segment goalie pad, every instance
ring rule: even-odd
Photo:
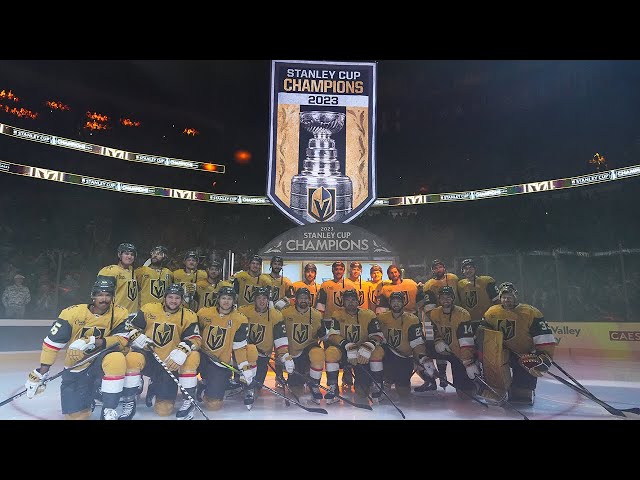
[[[503,347],[503,332],[480,327],[477,332],[476,339],[478,350],[478,355],[482,368],[482,375],[485,381],[500,395],[505,394],[509,390],[511,383],[511,371],[509,365],[509,354]]]

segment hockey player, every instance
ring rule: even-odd
[[[121,243],[117,249],[118,263],[113,265],[105,266],[98,272],[98,276],[110,276],[116,278],[115,304],[123,307],[129,312],[136,312],[139,307],[139,290],[133,266],[137,255],[137,249],[132,243]]]
[[[369,307],[374,313],[378,305],[378,300],[376,296],[376,292],[379,285],[384,283],[388,283],[388,281],[383,280],[383,268],[379,265],[375,264],[370,267],[370,280],[371,288],[369,294]]]
[[[140,307],[152,302],[161,302],[164,298],[167,287],[173,283],[173,275],[171,271],[164,266],[168,259],[168,250],[165,246],[159,245],[153,247],[150,251],[150,256],[151,262],[149,266],[141,266],[135,269],[135,276],[139,286]]]
[[[422,300],[422,293],[419,289],[415,281],[411,279],[403,279],[399,267],[395,265],[390,265],[387,269],[387,274],[390,282],[378,284],[376,294],[377,300],[376,313],[382,313],[388,311],[390,308],[389,302],[390,296],[393,292],[399,292],[403,294],[404,302],[404,311],[410,313],[416,314],[417,304]]]
[[[200,361],[199,349],[201,344],[197,315],[183,304],[184,288],[179,284],[172,284],[166,289],[164,301],[145,304],[129,324],[130,332],[129,336],[131,349],[126,355],[126,375],[122,401],[123,405],[120,420],[131,420],[136,413],[136,395],[141,384],[143,375],[150,377],[146,398],[147,407],[153,406],[156,414],[163,417],[173,414],[178,387],[165,370],[150,353],[151,349],[160,357],[177,378],[180,384],[191,396],[195,398],[197,382],[197,372]],[[189,420],[193,418],[195,406],[185,395],[182,404],[176,412],[176,417],[180,420]]]
[[[439,306],[432,310],[430,316],[434,331],[436,359],[450,362],[453,382],[457,389],[466,391],[469,395],[473,395],[476,389],[473,380],[480,372],[475,356],[474,331],[469,313],[467,310],[454,304],[455,296],[454,288],[447,286],[442,286],[438,293]],[[469,398],[461,392],[457,394],[462,398]],[[435,383],[429,389],[434,390]],[[419,386],[414,391],[420,391]]]
[[[233,283],[230,281],[222,279],[222,264],[219,260],[211,259],[206,269],[207,277],[197,282],[196,287],[196,291],[199,302],[198,308],[215,306],[217,295],[221,287],[226,286],[233,287]]]
[[[69,343],[64,362],[65,368],[71,367],[85,358],[107,348],[116,347],[114,351],[108,351],[89,362],[76,368],[65,370],[62,376],[62,382],[60,387],[62,412],[66,419],[81,420],[87,419],[91,416],[94,387],[101,377],[101,386],[103,406],[100,418],[106,420],[118,420],[116,409],[123,389],[126,367],[125,357],[121,350],[127,343],[128,332],[124,328],[128,313],[122,306],[112,304],[116,288],[112,277],[103,277],[99,276],[93,286],[91,292],[91,303],[74,305],[64,309],[54,322],[48,334],[43,341],[39,367],[30,372],[26,383],[27,397],[32,398],[46,389],[45,381],[60,349]]]
[[[281,274],[283,266],[283,258],[280,256],[273,256],[270,262],[271,273],[261,274],[259,282],[261,286],[266,286],[270,287],[272,304],[276,309],[281,310],[290,305],[293,298],[293,286],[291,280]]]
[[[266,286],[261,282],[262,258],[258,255],[253,255],[249,262],[248,271],[241,270],[235,274],[233,282],[235,291],[238,298],[237,302],[238,306],[250,305],[253,304],[253,295],[252,297],[253,288],[257,286]]]
[[[499,393],[508,390],[509,402],[519,402],[531,405],[534,403],[537,380],[551,365],[556,343],[553,333],[540,310],[532,306],[518,302],[516,288],[511,282],[504,282],[498,288],[501,305],[494,305],[487,310],[478,330],[479,347],[483,352],[483,372],[491,374],[493,369],[496,374],[484,379]],[[489,356],[488,349],[497,350],[497,354]],[[487,365],[490,358],[493,365]],[[494,336],[496,339],[489,343]]]
[[[363,368],[369,368],[372,375],[378,385],[382,384],[383,363],[384,351],[381,345],[384,339],[379,323],[374,312],[368,309],[359,307],[360,296],[356,290],[347,290],[343,292],[343,307],[334,311],[328,339],[328,343],[340,349],[343,370],[343,377],[346,367],[359,365]],[[337,383],[337,378],[339,363],[332,358],[333,354],[328,348],[325,354],[326,358],[327,384]],[[355,384],[356,393],[367,396],[372,383],[370,378],[367,374],[356,369]],[[380,398],[382,392],[374,383],[371,392],[371,396],[376,403]],[[329,380],[335,373],[335,382]]]
[[[197,311],[199,299],[197,297],[196,285],[198,281],[207,277],[207,274],[204,270],[198,269],[200,258],[197,250],[188,250],[183,257],[183,268],[178,269],[173,272],[173,281],[179,284],[183,287],[185,292],[184,301],[187,307],[193,311]]]
[[[254,305],[247,305],[239,308],[238,311],[247,317],[249,324],[247,352],[247,358],[250,368],[255,370],[255,379],[263,384],[268,370],[268,364],[272,354],[275,350],[276,362],[284,365],[288,373],[292,373],[295,367],[293,359],[289,353],[287,334],[282,314],[274,307],[269,307],[270,297],[270,287],[256,287],[253,292],[254,300]],[[246,388],[244,403],[250,410],[255,398],[256,388]]]
[[[332,264],[333,279],[322,282],[318,295],[317,308],[323,315],[323,319],[330,319],[334,310],[342,306],[342,292],[349,289],[355,289],[355,285],[350,280],[345,278],[345,264],[341,261],[337,261]]]
[[[223,365],[215,362],[220,361],[231,364],[233,354],[238,369],[242,371],[243,378],[248,387],[252,387],[252,383],[256,370],[251,368],[247,359],[248,318],[234,309],[236,293],[233,287],[221,287],[218,293],[217,305],[210,307],[201,308],[198,312],[199,325],[202,337],[200,373],[204,381],[203,403],[208,410],[218,410],[222,408],[224,396],[230,374],[229,369]]]
[[[411,379],[415,363],[416,367],[425,373],[425,377],[434,382],[435,369],[432,358],[428,357],[422,331],[422,327],[416,315],[405,311],[405,295],[400,291],[391,292],[389,299],[390,310],[377,315],[385,340],[383,344],[384,356],[383,360],[385,377],[390,384],[395,384],[396,393],[404,397],[410,393]]]
[[[288,337],[288,345],[289,351],[294,360],[296,371],[309,375],[315,382],[307,384],[312,393],[312,400],[318,404],[323,397],[318,386],[325,366],[325,351],[320,346],[320,342],[326,340],[328,331],[323,321],[321,312],[311,306],[311,294],[307,288],[302,287],[297,290],[295,296],[295,304],[285,308],[282,312]],[[299,375],[292,375],[288,377],[288,385],[297,390],[296,394],[301,394],[304,382]],[[329,400],[333,400],[334,396],[329,396]]]
[[[320,286],[316,283],[317,269],[316,265],[312,263],[307,263],[304,267],[304,279],[293,283],[293,287],[294,297],[296,291],[300,288],[306,288],[310,291],[311,297],[311,306],[315,308],[317,300],[318,293]],[[292,300],[292,304],[294,304],[296,300]]]
[[[475,329],[490,306],[499,304],[499,296],[495,280],[489,276],[480,276],[476,275],[476,265],[473,259],[464,259],[461,265],[461,271],[464,278],[458,281],[458,292],[460,296],[459,304],[469,312],[472,321]]]

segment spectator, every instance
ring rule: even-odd
[[[2,302],[5,308],[5,316],[8,318],[24,318],[26,305],[31,301],[31,298],[29,288],[24,285],[23,284],[25,277],[19,273],[14,276],[14,284],[7,286],[2,295]]]
[[[53,286],[50,282],[46,281],[40,283],[38,294],[34,311],[35,316],[39,318],[50,318],[57,313],[57,307],[55,304],[55,298]]]

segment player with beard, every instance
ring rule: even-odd
[[[116,287],[114,300],[116,305],[120,305],[129,312],[134,312],[138,310],[139,299],[138,298],[139,291],[134,269],[133,265],[137,255],[137,249],[132,243],[122,243],[117,247],[118,264],[111,265],[103,267],[98,273],[98,276],[107,276],[114,277],[116,281]]]
[[[253,289],[258,286],[268,286],[261,282],[262,258],[258,255],[253,255],[249,262],[248,270],[246,271],[242,270],[236,273],[233,278],[234,289],[238,298],[237,303],[239,307],[253,304]]]
[[[148,376],[150,380],[146,395],[146,403],[149,407],[153,406],[156,414],[163,417],[170,415],[173,411],[178,389],[177,385],[149,352],[151,348],[164,362],[177,378],[179,383],[191,396],[195,397],[197,382],[197,372],[200,361],[199,349],[202,341],[196,314],[183,305],[184,288],[179,284],[172,284],[166,289],[164,301],[145,304],[129,324],[131,351],[126,354],[127,368],[122,400],[123,404],[120,420],[131,420],[136,413],[136,395],[141,385],[143,376]],[[182,404],[176,412],[176,418],[180,420],[189,420],[193,418],[195,406],[188,398],[183,398]]]
[[[189,309],[196,311],[198,302],[196,287],[197,282],[202,279],[206,278],[207,274],[204,270],[198,269],[200,258],[198,252],[195,250],[188,250],[183,257],[183,268],[178,269],[173,272],[174,282],[180,284],[184,289],[185,293],[184,300]]]
[[[118,420],[116,409],[123,389],[125,379],[126,363],[124,355],[121,351],[128,341],[128,334],[125,325],[128,314],[127,310],[113,303],[114,294],[116,288],[113,277],[98,277],[91,290],[91,302],[71,306],[61,311],[43,342],[40,357],[40,366],[29,373],[25,386],[27,398],[31,399],[45,390],[50,368],[55,362],[58,352],[70,342],[65,357],[65,368],[73,366],[88,356],[116,345],[120,351],[111,351],[97,356],[94,360],[76,368],[63,371],[60,389],[62,412],[66,419],[79,420],[86,420],[91,416],[94,385],[101,380],[102,399],[103,403],[101,418],[105,420]]]
[[[260,276],[259,282],[261,286],[270,286],[271,296],[270,300],[277,310],[281,310],[290,305],[293,298],[293,288],[291,280],[281,274],[284,263],[282,256],[273,256],[270,262],[271,271],[270,273],[262,274]]]
[[[293,358],[296,371],[309,375],[315,381],[307,384],[312,394],[312,401],[319,404],[323,396],[319,388],[320,381],[325,364],[325,352],[319,343],[327,339],[328,331],[322,318],[322,313],[311,306],[311,294],[307,288],[301,287],[295,292],[295,304],[287,307],[281,312],[284,319],[288,340],[289,352]],[[301,395],[304,381],[299,375],[289,375],[287,382],[297,396]],[[328,400],[333,400],[334,396],[329,396]]]
[[[432,360],[428,355],[422,331],[422,326],[416,315],[405,311],[405,294],[401,291],[393,291],[389,297],[389,310],[377,315],[381,330],[385,340],[382,345],[384,349],[384,375],[389,384],[394,384],[396,392],[403,397],[410,393],[411,379],[414,367],[424,374],[424,378],[429,378],[434,385],[435,368]]]
[[[404,311],[415,314],[417,310],[417,303],[421,301],[423,293],[419,291],[417,284],[413,279],[403,279],[400,269],[397,265],[390,265],[387,270],[387,274],[389,278],[389,283],[382,283],[378,284],[376,294],[378,301],[376,308],[376,313],[382,313],[389,310],[390,306],[390,295],[395,292],[402,293],[404,300]]]
[[[168,259],[168,250],[165,246],[159,245],[154,247],[150,251],[150,256],[151,262],[149,266],[141,266],[135,269],[135,276],[139,287],[140,307],[153,302],[160,302],[164,299],[166,288],[173,283],[173,275],[171,271],[164,266]]]
[[[332,264],[333,279],[322,282],[318,295],[317,308],[323,315],[323,319],[330,319],[334,310],[343,306],[342,303],[342,291],[356,288],[352,281],[344,277],[345,273],[345,264],[341,261],[337,261]]]
[[[214,306],[216,301],[217,295],[221,287],[226,286],[233,287],[233,282],[222,280],[222,264],[219,260],[211,259],[206,269],[207,277],[197,282],[196,289],[197,297],[199,301],[198,308]]]
[[[317,269],[316,265],[312,263],[307,263],[304,267],[304,279],[293,283],[293,287],[294,297],[296,291],[300,288],[306,288],[310,291],[311,297],[311,306],[315,308],[316,306],[318,290],[319,290],[320,286],[316,283]],[[292,304],[295,303],[293,299]]]
[[[473,259],[464,259],[461,265],[461,271],[464,277],[458,283],[458,292],[460,296],[460,305],[468,311],[475,329],[476,329],[484,314],[492,305],[496,305],[500,303],[498,292],[495,280],[489,276],[480,276],[476,275],[477,272],[476,265]]]

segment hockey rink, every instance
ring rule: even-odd
[[[439,388],[437,393],[400,399],[392,388],[388,393],[398,410],[386,399],[369,410],[341,402],[327,405],[323,399],[320,406],[310,402],[307,392],[299,399],[305,406],[326,409],[328,414],[308,412],[293,404],[286,406],[284,400],[268,391],[261,391],[250,411],[244,406],[242,393],[225,399],[222,410],[205,413],[212,420],[403,420],[398,408],[408,420],[524,420],[523,416],[514,411],[496,406],[485,407],[470,399],[460,399],[451,386],[444,391]],[[556,356],[555,361],[597,397],[615,408],[626,409],[640,406],[640,362],[622,359],[608,359],[561,354]],[[531,420],[626,420],[611,414],[600,405],[579,394],[551,377],[545,376],[539,380],[534,406],[513,405]],[[0,420],[63,420],[60,410],[59,388],[61,379],[57,378],[49,383],[45,392],[32,399],[22,396],[0,408]],[[24,389],[24,383],[28,372],[38,364],[39,352],[0,352],[0,402]],[[144,404],[145,389],[139,401],[135,420],[176,420],[174,416],[160,418]],[[353,402],[369,404],[366,397],[357,397],[352,393],[343,395]],[[270,371],[264,384],[273,388],[275,378]],[[415,387],[423,382],[415,374],[411,382]],[[56,363],[51,370],[52,376],[62,368]],[[200,412],[196,410],[194,420],[205,420]],[[98,419],[100,406],[93,412],[92,419]],[[552,367],[552,372],[564,376],[556,368]]]

